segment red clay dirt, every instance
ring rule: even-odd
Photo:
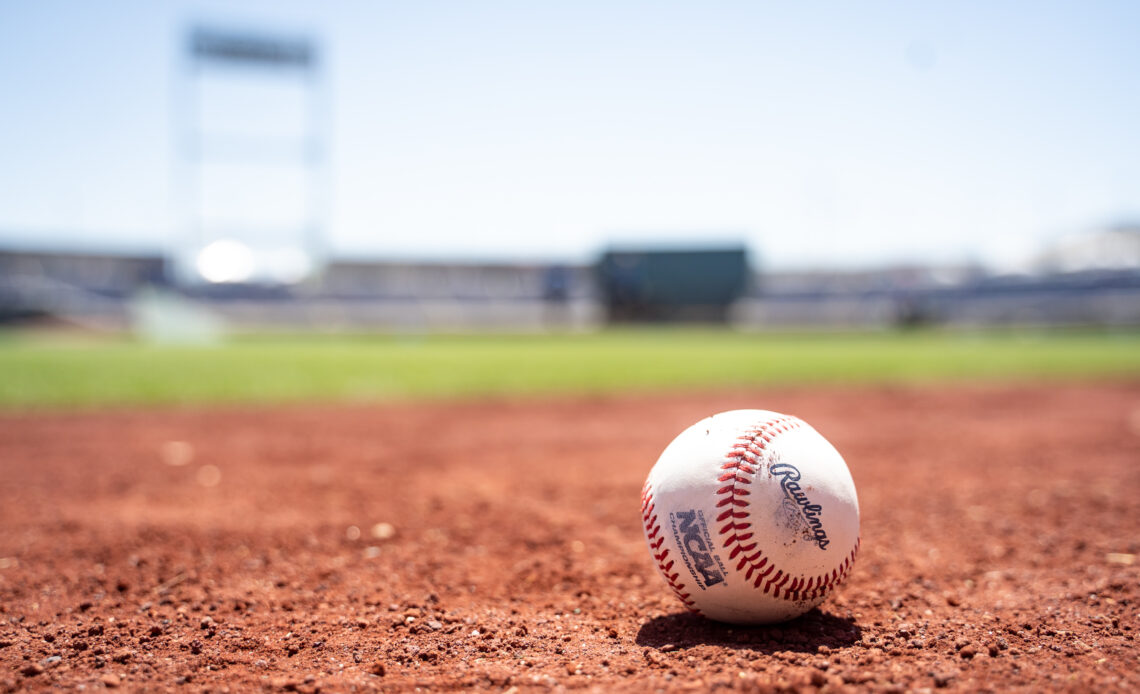
[[[466,403],[17,414],[0,415],[0,691],[117,688],[151,691],[583,690],[781,690],[1140,691],[1140,560],[1140,383],[768,390]],[[851,576],[821,607],[783,626],[746,628],[717,624],[686,613],[657,574],[642,538],[639,497],[643,480],[664,446],[685,426],[713,412],[742,407],[766,408],[801,416],[831,440],[848,460],[862,501],[862,547]]]

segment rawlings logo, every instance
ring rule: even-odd
[[[821,505],[811,503],[806,494],[799,485],[801,474],[797,468],[787,463],[777,462],[771,466],[770,473],[780,478],[780,483],[786,498],[785,503],[790,503],[797,507],[804,520],[809,524],[810,530],[815,542],[822,550],[826,550],[830,541],[819,517],[822,510]]]
[[[724,567],[710,550],[711,542],[708,538],[707,526],[703,514],[695,510],[670,513],[670,518],[675,539],[680,547],[683,560],[700,587],[707,588],[724,581]],[[680,527],[676,526],[680,519]]]

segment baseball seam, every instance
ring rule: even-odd
[[[726,509],[717,516],[717,523],[728,522],[719,529],[719,535],[727,535],[722,546],[730,551],[729,562],[738,558],[736,572],[745,572],[745,580],[753,580],[753,586],[774,597],[789,600],[812,600],[823,597],[845,579],[852,566],[860,544],[858,539],[848,556],[833,571],[816,576],[795,576],[777,567],[752,540],[754,533],[750,531],[748,489],[773,439],[781,434],[800,428],[804,422],[794,417],[782,416],[773,418],[747,431],[726,455],[726,462],[721,466],[718,482],[724,484],[715,492],[719,498],[716,507]]]
[[[690,598],[690,593],[685,592],[685,584],[678,580],[680,571],[673,571],[675,561],[669,558],[669,549],[662,546],[664,541],[664,534],[656,513],[651,486],[646,482],[642,495],[642,515],[647,541],[658,569],[672,591],[688,610],[697,614],[701,614],[700,610],[695,606],[695,601]]]

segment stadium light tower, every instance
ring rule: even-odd
[[[311,38],[193,26],[189,29],[179,59],[180,76],[175,79],[176,192],[179,235],[171,250],[174,279],[182,285],[223,284],[291,285],[316,273],[324,262],[323,201],[325,170],[325,134],[324,81],[316,42]]]

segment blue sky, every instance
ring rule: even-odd
[[[1140,216],[1140,41],[1140,4],[1128,2],[430,2],[0,2],[0,244],[162,249],[186,240],[185,160],[176,154],[174,98],[186,86],[177,69],[185,31],[192,22],[316,35],[322,43],[328,139],[322,208],[325,240],[333,255],[434,259],[587,260],[609,243],[745,241],[767,268],[846,267],[901,262],[1003,261],[1061,236]],[[214,171],[208,214],[293,236],[304,211],[296,169],[281,167],[258,172]],[[211,121],[251,132],[293,132],[303,92],[271,79],[241,93],[215,78],[201,107]]]

